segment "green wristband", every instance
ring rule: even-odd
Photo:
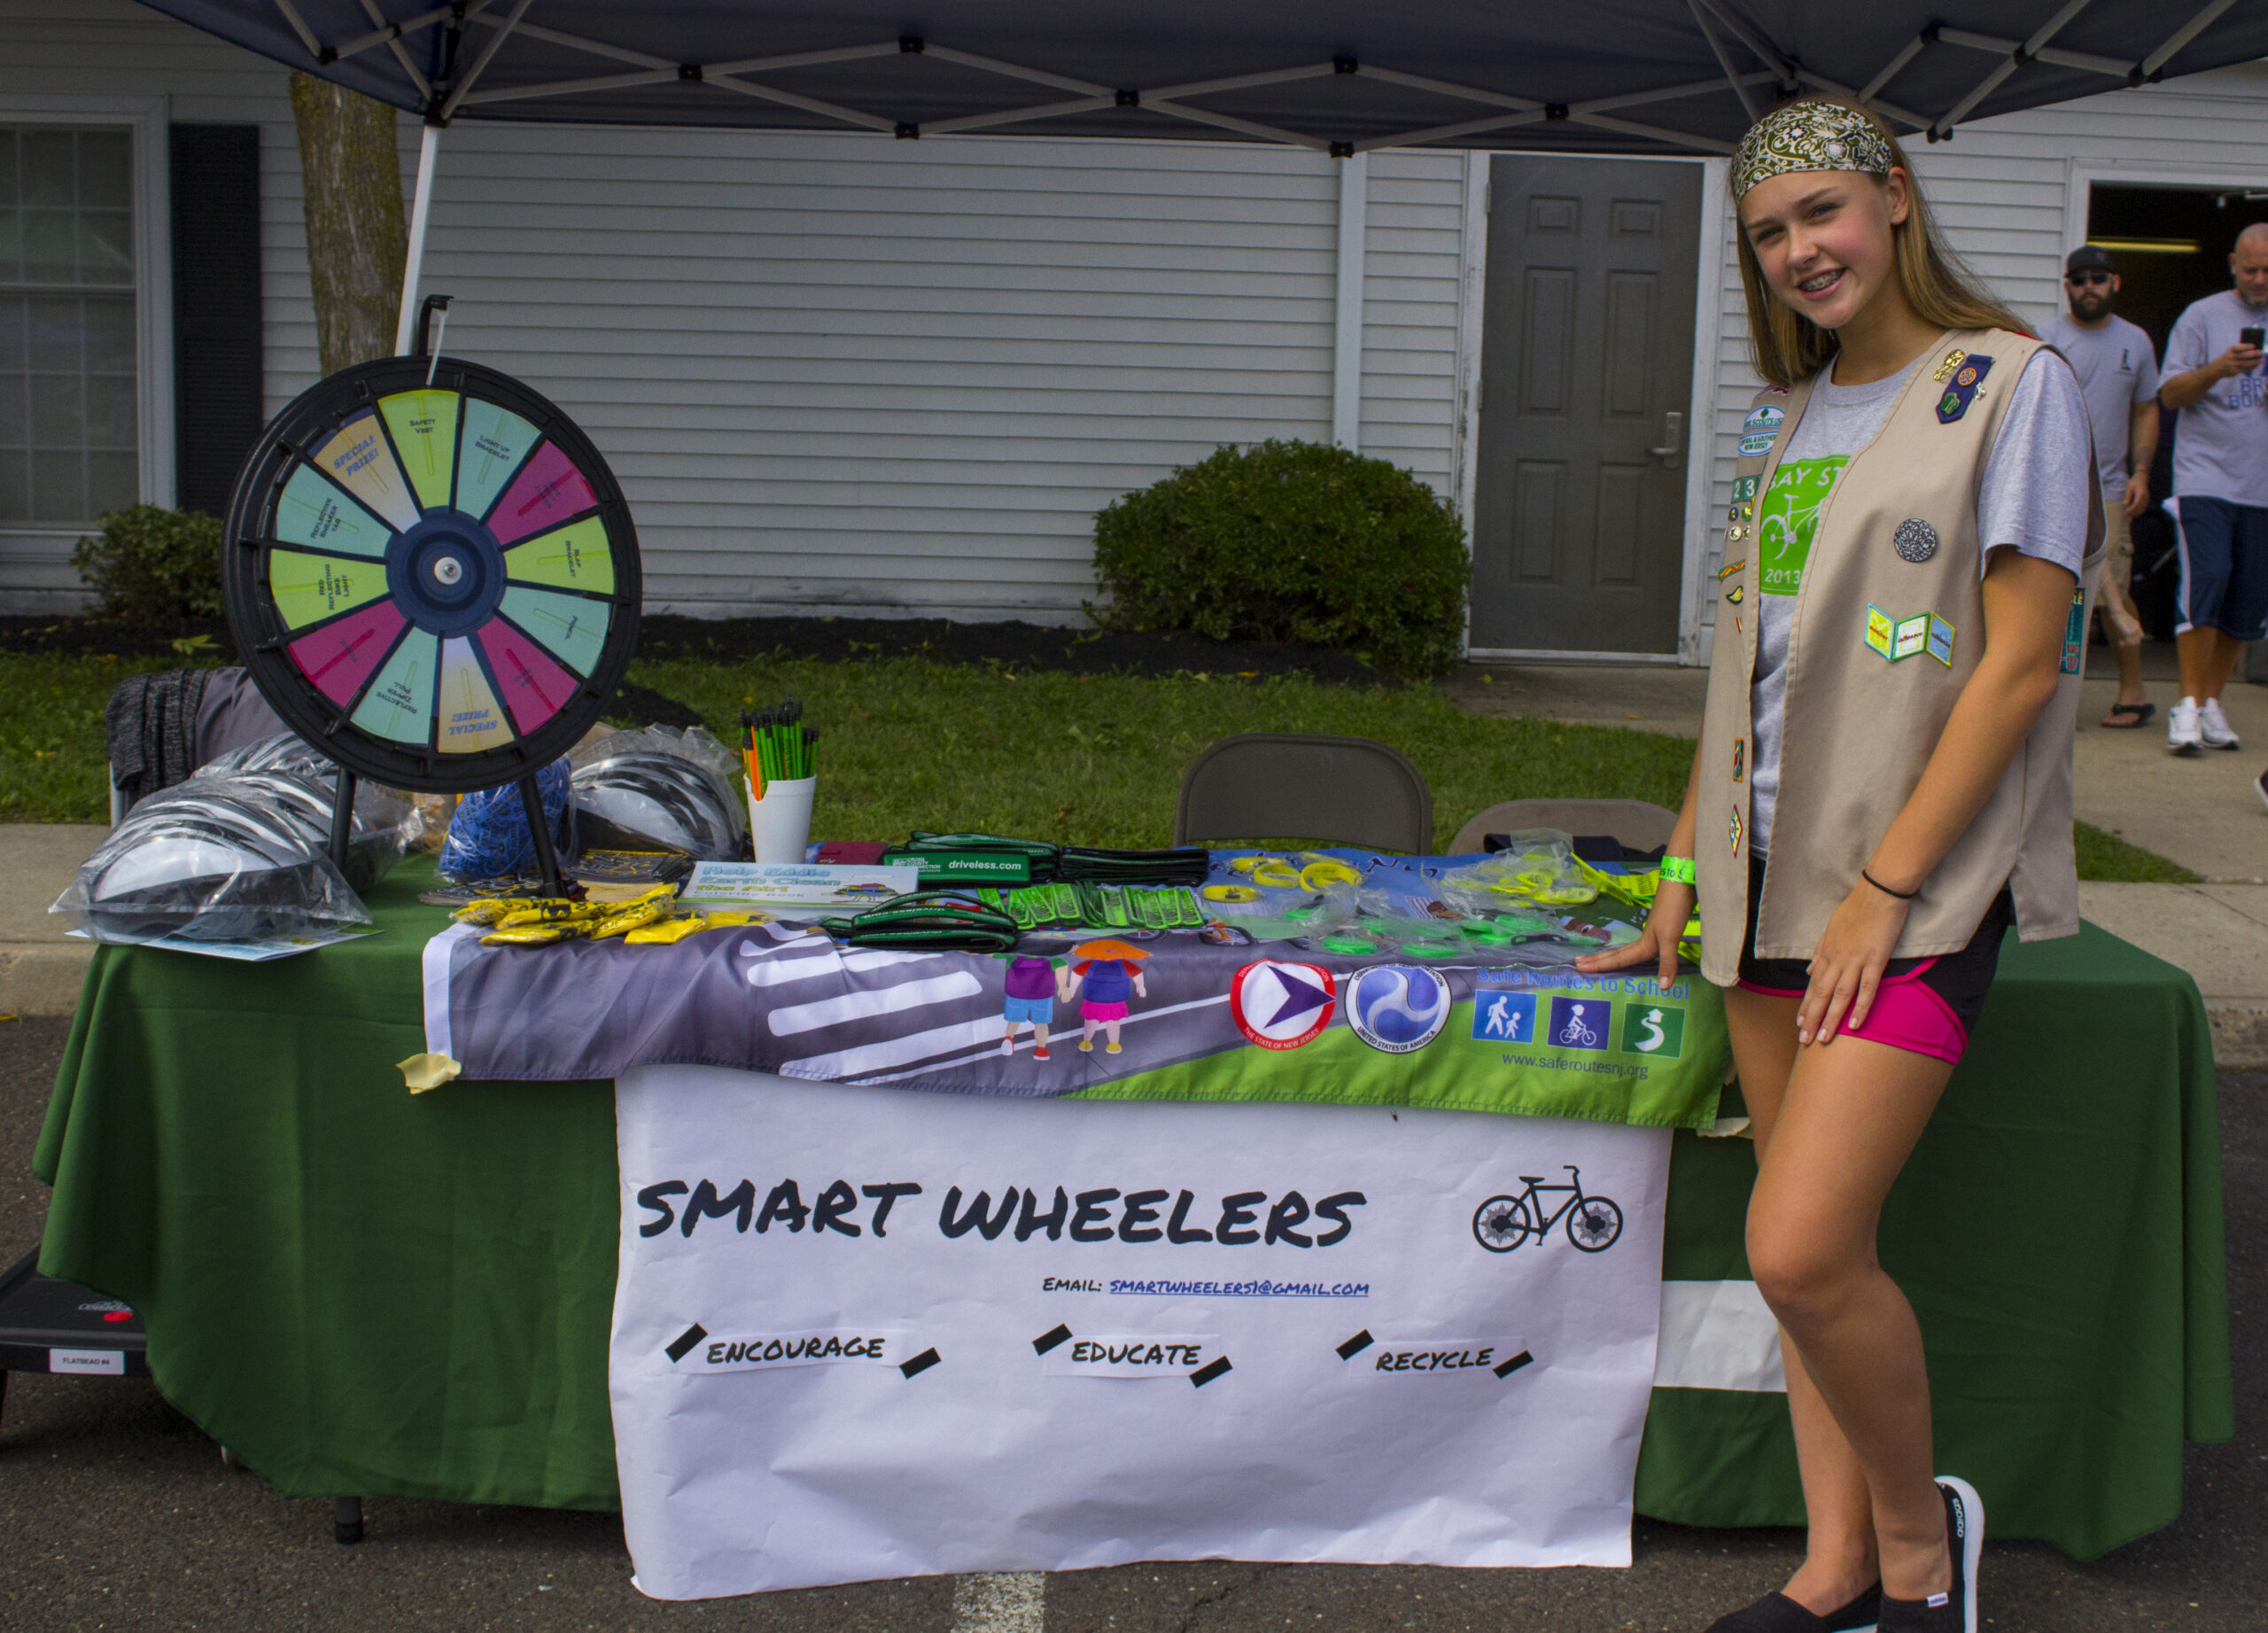
[[[1696,883],[1695,867],[1693,859],[1665,856],[1660,867],[1660,876],[1666,882],[1672,882],[1692,885]]]

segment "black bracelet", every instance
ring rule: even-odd
[[[1918,888],[1912,891],[1899,891],[1882,883],[1862,867],[1860,877],[1876,889],[1898,899],[1910,901],[1917,898],[1921,892]]]

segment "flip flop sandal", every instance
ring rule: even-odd
[[[2112,729],[2136,729],[2148,723],[2155,714],[2155,704],[2146,702],[2136,705],[2115,705],[2101,723],[2105,727]]]

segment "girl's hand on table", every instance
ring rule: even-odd
[[[1620,947],[1578,959],[1574,968],[1582,974],[1601,974],[1630,968],[1651,961],[1656,965],[1658,983],[1666,989],[1675,982],[1679,960],[1678,943],[1689,923],[1697,897],[1694,886],[1666,880],[1661,882],[1640,937]]]
[[[1810,962],[1810,984],[1797,1013],[1798,1045],[1831,1042],[1845,1018],[1852,1028],[1862,1026],[1876,998],[1881,978],[1902,930],[1911,904],[1861,880],[1832,914]]]

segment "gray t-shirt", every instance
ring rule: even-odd
[[[1797,593],[1821,502],[1851,458],[1873,440],[1915,369],[1938,355],[1933,347],[1897,376],[1861,385],[1837,386],[1829,378],[1820,382],[1767,491],[1757,501],[1754,546],[1759,554],[1758,648],[1751,694],[1751,850],[1768,852],[1779,778],[1790,632]],[[2075,478],[2085,466],[2089,446],[2086,408],[2072,372],[2049,354],[2036,354],[2017,382],[1980,482],[1977,515],[1981,572],[1993,549],[2008,546],[2079,573],[2090,521],[2085,487]]]
[[[2175,433],[2173,486],[2175,495],[2209,497],[2247,506],[2268,507],[2268,362],[2247,374],[2216,382],[2196,403],[2180,410]],[[2268,308],[2249,307],[2232,288],[2190,305],[2177,321],[2167,343],[2163,371],[2169,377],[2199,369],[2237,344],[2241,328],[2268,325]]]
[[[2114,315],[2094,328],[2085,327],[2065,314],[2053,320],[2042,331],[2042,338],[2062,352],[2078,377],[2093,432],[2097,465],[2106,499],[2120,498],[2128,479],[2132,409],[2155,398],[2161,382],[2153,346],[2146,330]]]

